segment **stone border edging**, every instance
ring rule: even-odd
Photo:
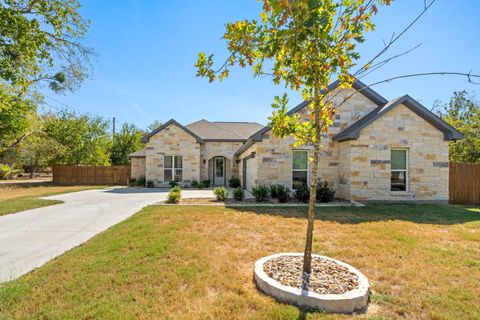
[[[369,283],[367,278],[359,271],[350,265],[338,260],[329,257],[313,254],[311,255],[332,261],[340,265],[345,267],[350,271],[357,275],[359,284],[357,288],[342,294],[320,294],[310,291],[283,285],[277,281],[271,278],[264,272],[263,267],[264,263],[269,260],[281,256],[303,256],[303,253],[280,253],[264,257],[256,261],[254,268],[254,280],[258,288],[263,292],[279,301],[295,305],[302,308],[321,310],[332,313],[351,313],[365,309],[368,303],[369,293]]]

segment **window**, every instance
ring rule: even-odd
[[[170,182],[171,181],[182,181],[183,179],[183,160],[182,156],[172,156],[168,155],[170,156],[164,156],[164,181]]]
[[[292,188],[297,190],[297,186],[301,185],[308,186],[308,150],[294,150],[292,153],[292,160],[293,164],[292,169],[292,175],[293,179]]]
[[[407,149],[399,149],[397,150],[391,150],[391,191],[407,191],[408,167]]]

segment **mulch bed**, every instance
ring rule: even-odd
[[[218,201],[214,198],[182,198],[178,204],[176,205],[215,205],[220,206],[224,205],[224,201]],[[164,201],[160,202],[158,203],[160,204],[169,204]]]
[[[358,277],[346,268],[332,261],[317,257],[312,257],[312,272],[309,278],[308,286],[308,290],[321,294],[341,294],[352,290],[358,287]],[[283,285],[298,288],[302,288],[302,282],[303,256],[280,256],[266,261],[264,265],[264,272],[269,276]]]

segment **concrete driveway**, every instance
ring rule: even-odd
[[[25,211],[0,217],[0,282],[12,280],[42,265],[72,248],[81,244],[97,234],[122,221],[146,206],[166,199],[168,189],[161,189],[111,188],[113,189],[92,190],[70,193],[48,197],[44,198],[64,201],[64,203]],[[181,195],[185,198],[206,198],[213,197],[213,192],[209,190],[183,190]]]

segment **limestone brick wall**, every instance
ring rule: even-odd
[[[242,187],[246,188],[243,184],[243,159],[248,156],[253,152],[257,153],[257,143],[256,143],[242,153],[238,159],[240,162],[238,165],[238,176],[242,184]],[[256,155],[256,157],[250,160],[249,164],[251,164],[255,166],[254,168],[255,176],[258,176],[257,169],[258,169],[258,165],[257,161],[258,157]],[[252,183],[254,184],[259,184],[258,178],[257,180]]]
[[[362,130],[358,140],[345,142],[349,144],[351,151],[351,192],[353,200],[387,200],[391,201],[404,200],[448,200],[448,142],[443,140],[443,134],[405,106],[401,105],[391,110]],[[408,186],[406,192],[390,192],[390,152],[392,148],[404,148],[408,150]]]
[[[137,178],[141,177],[145,177],[146,171],[146,158],[144,157],[135,157],[131,158],[131,178],[137,179]]]
[[[320,157],[318,177],[328,181],[338,191],[338,196],[345,197],[349,197],[349,191],[348,180],[343,179],[349,175],[348,162],[340,153],[349,154],[348,145],[340,147],[338,142],[332,140],[333,136],[378,106],[362,95],[357,93],[344,104],[337,109],[333,125],[329,129],[328,133],[323,136],[321,153]],[[292,149],[303,149],[312,150],[312,146],[293,147],[294,140],[293,137],[282,139],[275,137],[271,131],[264,134],[264,139],[260,142],[256,142],[257,148],[257,153],[256,162],[258,166],[258,183],[266,184],[273,183],[279,183],[291,188],[292,184]],[[331,94],[337,94],[333,100],[333,104],[340,104],[346,96],[351,95],[353,89],[346,89],[339,92],[335,91]],[[310,107],[306,107],[298,113],[306,120],[311,113]],[[243,157],[251,152],[244,152]]]
[[[182,183],[189,186],[193,179],[200,180],[200,144],[196,142],[195,138],[176,125],[173,124],[151,137],[146,146],[146,179],[154,181],[155,186],[168,186],[168,182],[164,181],[164,155],[176,155],[183,156],[183,179]]]
[[[338,143],[339,153],[339,164],[337,169],[338,179],[337,183],[335,185],[336,193],[335,197],[351,200],[351,159],[351,150],[350,146],[348,142],[342,142]]]
[[[213,157],[219,156],[223,156],[227,159],[226,164],[226,178],[227,184],[230,177],[239,177],[239,167],[237,163],[234,158],[235,152],[242,146],[242,142],[227,142],[223,141],[221,142],[205,142],[200,148],[200,179],[205,180],[207,179],[213,182]]]

